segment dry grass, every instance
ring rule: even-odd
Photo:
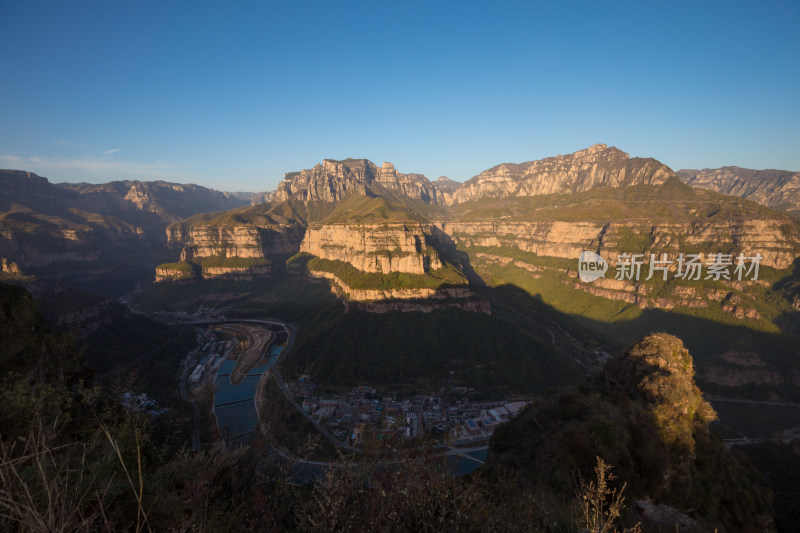
[[[0,440],[0,530],[26,532],[60,532],[131,529],[137,531],[151,531],[142,499],[144,483],[140,449],[137,442],[137,484],[133,481],[118,444],[105,427],[101,428],[121,466],[137,504],[136,523],[127,525],[117,504],[110,501],[115,493],[116,475],[104,476],[104,470],[97,465],[95,456],[99,442],[78,442],[54,445],[56,429],[39,423],[27,436],[20,436],[13,440]]]

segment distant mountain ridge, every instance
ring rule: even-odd
[[[292,198],[308,201],[322,200],[332,202],[339,201],[352,192],[367,194],[375,184],[417,200],[432,204],[446,206],[487,197],[534,196],[557,193],[578,192],[601,187],[622,187],[640,184],[655,185],[663,183],[675,174],[669,167],[651,158],[630,158],[627,153],[604,144],[596,144],[588,148],[572,153],[519,164],[505,163],[493,167],[462,183],[443,177],[432,182],[422,174],[398,172],[392,163],[385,162],[379,167],[367,159],[325,160],[311,169],[287,173],[275,191],[262,196],[265,201],[282,201]]]
[[[193,184],[184,184],[156,181],[125,180],[100,184],[78,183],[58,183],[54,186],[80,193],[80,203],[96,211],[101,211],[122,208],[129,210],[150,212],[158,215],[169,221],[177,221],[199,213],[227,210],[246,205],[250,199]]]
[[[800,172],[773,169],[759,170],[743,168],[735,166],[728,166],[720,168],[699,170],[689,169],[678,170],[677,174],[684,182],[692,186],[716,191],[724,194],[733,195],[749,199],[772,208],[800,214]]]
[[[746,200],[684,185],[670,168],[652,158],[632,158],[617,148],[599,144],[574,153],[516,165],[504,164],[491,168],[460,186],[447,179],[431,182],[419,174],[399,174],[388,162],[379,167],[364,159],[326,160],[312,169],[288,174],[269,203],[238,209],[214,217],[198,216],[169,226],[169,241],[184,263],[165,267],[162,279],[185,279],[193,267],[185,262],[209,259],[232,268],[230,274],[241,275],[240,259],[276,261],[281,254],[301,251],[315,257],[302,265],[310,274],[331,279],[350,300],[398,299],[397,289],[425,289],[445,278],[465,283],[466,270],[454,248],[468,252],[473,266],[510,263],[538,274],[542,256],[570,265],[585,249],[599,252],[614,266],[622,253],[655,251],[676,256],[681,252],[761,253],[761,265],[781,270],[789,268],[800,254],[800,227],[786,215]],[[560,281],[588,294],[636,305],[639,309],[705,308],[711,305],[702,291],[682,287],[666,289],[607,279],[591,286],[573,282],[567,275]],[[761,317],[751,293],[748,300],[724,301],[725,311],[742,320]],[[721,287],[714,297],[723,301],[729,294]],[[437,270],[446,267],[459,271],[455,276]],[[369,283],[360,278],[358,272],[370,274]],[[394,276],[411,275],[401,283]]]
[[[53,184],[48,179],[30,172],[0,169],[0,256],[18,265],[24,273],[70,280],[88,289],[102,275],[113,285],[118,284],[111,278],[118,278],[124,284],[128,272],[134,278],[139,278],[164,259],[167,225],[200,212],[221,211],[246,205],[250,202],[206,187],[163,182],[119,181],[102,184],[75,183]]]
[[[652,158],[630,158],[628,154],[615,147],[609,147],[604,144],[596,144],[588,148],[572,153],[519,164],[501,164],[485,171],[467,181],[453,193],[453,204],[489,197],[535,196],[558,193],[575,193],[602,187],[623,187],[637,185],[660,185],[676,174],[668,167]]]

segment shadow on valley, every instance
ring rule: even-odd
[[[725,324],[691,315],[657,309],[644,309],[637,318],[606,322],[592,319],[578,314],[564,313],[543,302],[541,295],[533,295],[514,285],[508,284],[489,289],[494,295],[493,309],[516,301],[516,308],[532,310],[558,323],[573,336],[590,348],[597,348],[615,355],[646,335],[655,332],[666,332],[681,338],[693,356],[698,372],[698,380],[705,392],[734,394],[752,398],[767,399],[772,391],[785,400],[800,401],[800,340],[796,335],[764,332],[744,326]],[[735,364],[719,358],[726,352],[756,352],[764,365],[753,368]],[[754,377],[765,380],[764,384],[738,383],[736,373],[755,369]],[[782,315],[781,321],[797,320],[796,316]]]
[[[634,319],[602,321],[560,311],[515,284],[472,286],[482,297],[491,302],[491,316],[457,309],[437,309],[429,313],[392,311],[374,313],[353,309],[346,313],[343,305],[330,291],[328,283],[287,271],[282,260],[276,258],[272,278],[241,281],[215,279],[183,284],[162,283],[149,286],[133,299],[144,311],[167,310],[193,311],[199,306],[223,308],[227,317],[274,317],[297,324],[297,343],[283,364],[289,378],[307,374],[323,388],[344,389],[360,383],[415,390],[435,390],[444,385],[472,387],[486,395],[540,392],[577,384],[582,376],[599,367],[601,351],[614,355],[651,332],[663,331],[680,337],[695,358],[699,380],[705,392],[743,395],[752,398],[769,398],[772,392],[787,400],[798,400],[798,338],[792,335],[770,333],[672,311],[645,309]],[[728,352],[756,352],[765,365],[754,368],[743,368],[718,357]],[[453,247],[439,246],[446,260],[457,261],[472,280],[477,275],[470,267],[468,256],[453,257]],[[746,383],[737,374],[754,376],[762,384]],[[784,321],[796,319],[787,315]]]
[[[792,268],[792,274],[780,280],[773,285],[771,289],[774,292],[782,295],[787,301],[792,302],[793,306],[800,311],[800,257],[794,261]],[[790,334],[800,335],[800,315],[797,313],[783,313],[775,320],[775,324],[783,331]]]
[[[476,288],[482,288],[487,286],[482,277],[475,271],[471,264],[468,253],[462,250],[458,250],[455,242],[452,237],[437,227],[432,225],[430,239],[435,245],[440,256],[446,261],[459,267],[465,275],[471,287]]]

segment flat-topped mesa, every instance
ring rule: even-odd
[[[384,163],[380,168],[367,159],[357,159],[335,160],[327,159],[312,168],[286,174],[283,181],[279,184],[273,198],[279,202],[294,197],[304,201],[322,200],[331,202],[341,200],[347,195],[354,192],[364,194],[376,183],[388,189],[425,202],[442,205],[448,203],[451,193],[440,190],[422,174],[405,174],[397,172],[391,163]]]
[[[485,171],[469,180],[454,192],[452,203],[459,203],[486,197],[533,196],[557,193],[574,193],[601,187],[623,187],[635,185],[660,185],[676,174],[668,167],[652,158],[630,158],[628,154],[616,148],[600,143],[588,148],[569,154],[518,164],[501,164]]]
[[[311,254],[322,259],[346,262],[361,271],[382,273],[399,272],[415,274],[423,274],[442,267],[442,263],[436,250],[427,244],[431,228],[421,224],[371,225],[341,225],[337,224],[308,228],[301,244],[301,251]]]

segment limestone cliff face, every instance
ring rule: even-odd
[[[733,195],[748,199],[772,208],[788,211],[800,211],[800,172],[795,172],[779,170],[755,170],[732,166],[715,169],[691,170],[681,170],[676,173],[685,183],[692,186],[716,191],[724,194]]]
[[[800,253],[800,242],[795,234],[783,232],[782,225],[785,221],[764,219],[712,224],[650,224],[643,222],[598,223],[536,222],[500,222],[444,223],[437,226],[469,252],[473,266],[479,273],[493,265],[513,265],[528,271],[529,276],[539,279],[546,270],[559,270],[559,280],[573,289],[611,300],[623,301],[643,309],[705,308],[712,305],[740,320],[757,320],[761,318],[754,301],[758,299],[756,287],[769,286],[768,282],[745,277],[748,281],[738,281],[733,275],[731,280],[719,280],[722,289],[707,289],[674,279],[677,268],[675,261],[680,252],[703,253],[703,262],[708,262],[707,253],[730,253],[734,256],[740,252],[752,257],[757,252],[763,254],[762,265],[782,269],[789,267]],[[647,271],[650,252],[658,254],[666,253],[673,262],[669,267],[671,282],[656,293],[653,285],[632,280],[613,279],[620,253],[646,253],[642,273],[642,282]],[[595,250],[609,262],[609,271],[604,278],[588,283],[577,280],[577,259],[583,250]],[[514,257],[515,250],[573,261],[575,266],[558,268],[531,264]],[[744,299],[737,292],[748,296]]]
[[[182,225],[175,225],[167,227],[167,238],[170,245],[182,249],[181,260],[190,260],[194,258],[215,256],[249,258],[266,258],[275,254],[292,254],[297,252],[304,232],[303,228],[296,226],[254,226],[250,225],[232,226],[195,226],[188,228]]]
[[[201,274],[204,279],[221,278],[248,281],[257,278],[261,278],[269,276],[271,272],[270,266],[262,266],[238,267],[203,267]]]
[[[454,192],[451,204],[487,197],[532,196],[559,193],[574,193],[600,187],[622,187],[641,184],[656,185],[664,182],[675,174],[672,170],[654,159],[630,158],[628,154],[614,147],[608,147],[604,144],[597,144],[586,149],[567,155],[553,157],[521,164],[502,164],[485,171],[469,180]]]
[[[430,288],[400,289],[353,289],[335,275],[329,272],[309,270],[311,276],[317,278],[324,278],[333,282],[334,292],[341,295],[345,293],[350,301],[372,301],[398,299],[402,300],[415,299],[435,299],[439,300],[455,298],[469,298],[475,294],[467,287],[449,287],[436,289]]]
[[[311,169],[286,174],[284,179],[279,185],[273,196],[269,196],[270,200],[281,201],[294,197],[307,201],[317,200],[338,201],[351,192],[365,193],[374,182],[388,189],[428,203],[441,204],[448,203],[452,195],[447,186],[442,190],[421,174],[405,174],[397,172],[391,163],[385,162],[380,168],[367,159],[351,159],[340,161],[326,159]]]
[[[438,309],[457,308],[473,312],[491,314],[491,307],[489,303],[476,295],[473,290],[466,286],[458,287],[403,289],[354,289],[350,287],[342,280],[330,272],[309,270],[309,274],[312,278],[323,279],[330,281],[332,292],[341,298],[347,310],[353,308],[375,313],[384,313],[389,311],[418,312],[430,312]]]
[[[784,233],[781,220],[762,219],[723,223],[675,223],[653,224],[648,221],[610,223],[549,221],[545,222],[504,222],[500,221],[440,223],[435,225],[445,233],[460,240],[466,246],[514,248],[539,255],[577,260],[582,250],[595,250],[614,266],[620,253],[640,253],[646,250],[638,249],[642,242],[647,248],[659,253],[690,252],[694,249],[729,250],[733,253],[743,252],[747,254],[761,253],[763,258],[760,264],[781,269],[789,267],[800,252],[800,242]]]
[[[200,278],[207,279],[219,278],[244,281],[248,281],[258,278],[268,277],[271,273],[271,267],[268,265],[256,265],[252,266],[216,266],[210,267],[204,266],[200,268],[198,273]],[[168,281],[172,282],[186,282],[193,281],[197,278],[194,272],[161,265],[155,269],[155,282],[162,282]]]
[[[122,223],[114,225],[106,224],[99,227],[81,224],[70,225],[69,227],[54,227],[46,224],[32,229],[29,225],[0,224],[0,254],[12,260],[24,269],[45,267],[58,262],[94,262],[105,252],[108,256],[144,247],[145,237],[141,228]],[[25,211],[18,211],[11,216],[18,214],[25,216]]]
[[[301,245],[301,251],[309,253],[323,259],[343,261],[365,272],[401,272],[417,274],[425,274],[428,270],[441,268],[442,264],[436,250],[427,244],[430,233],[430,226],[421,224],[363,225],[351,225],[337,224],[308,228]]]
[[[193,279],[193,275],[183,270],[161,266],[155,268],[155,282],[176,281],[189,281]]]

